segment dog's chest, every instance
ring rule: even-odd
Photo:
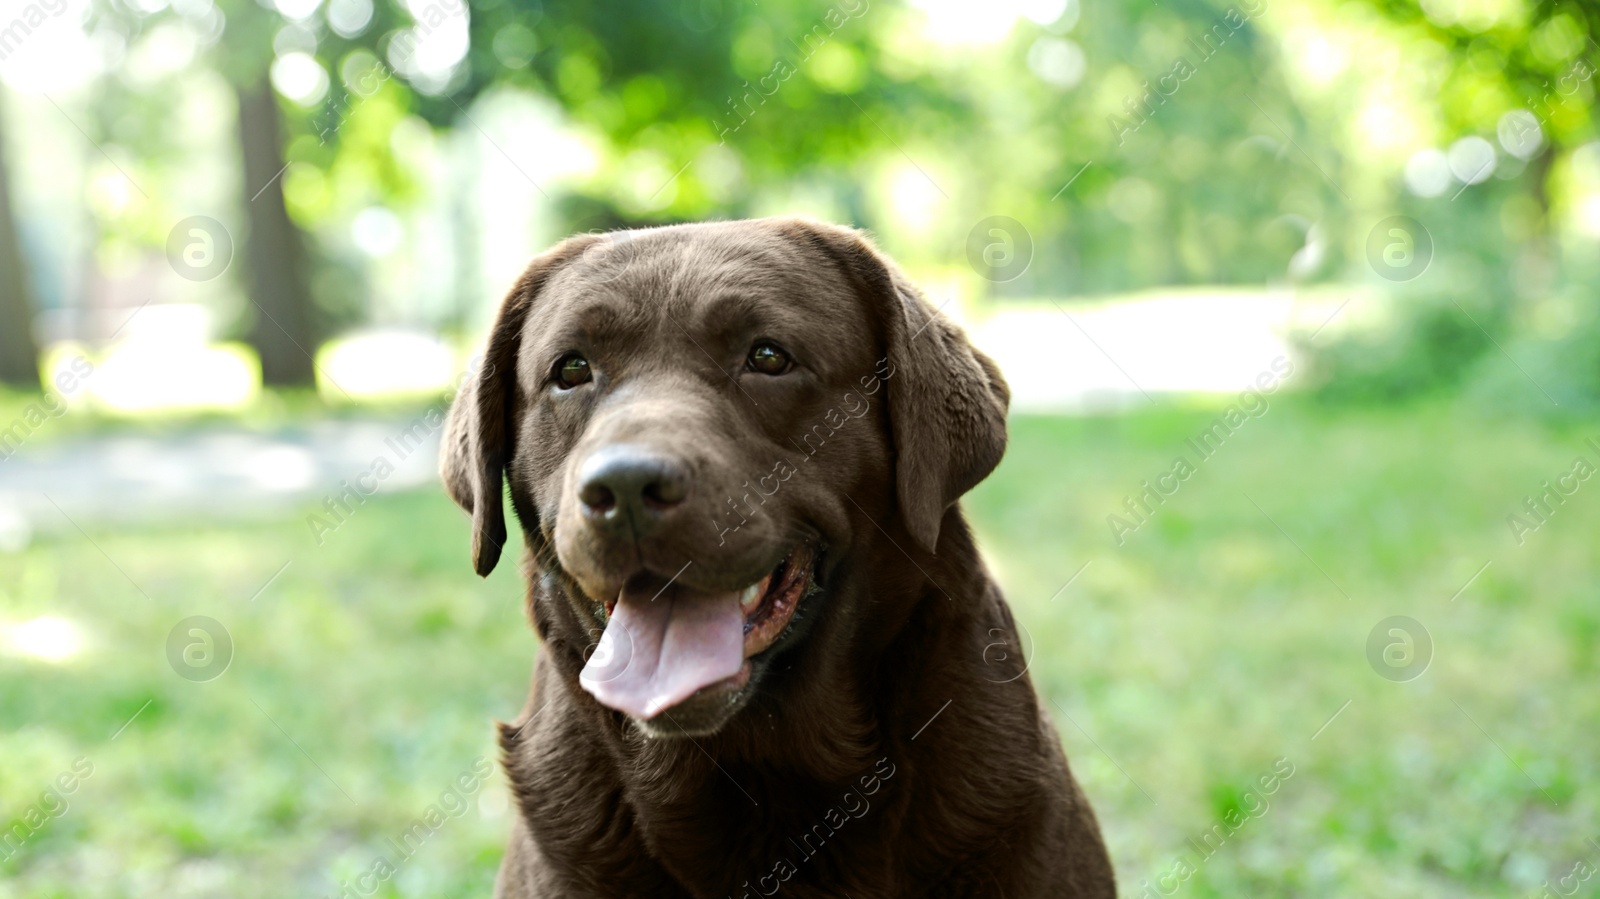
[[[881,795],[878,807],[855,791],[818,785],[785,797],[767,793],[765,806],[745,796],[745,809],[723,806],[720,801],[677,815],[665,816],[645,826],[653,852],[674,877],[689,886],[694,894],[739,899],[773,895],[780,887],[787,896],[837,896],[842,891],[855,895],[882,896],[882,874],[893,869],[896,859]]]

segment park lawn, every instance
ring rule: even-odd
[[[1580,860],[1600,866],[1595,793],[1600,695],[1593,687],[1600,656],[1600,481],[1589,481],[1520,547],[1505,520],[1541,482],[1565,473],[1599,429],[1478,418],[1446,407],[1336,412],[1281,400],[1261,418],[1246,420],[1120,547],[1106,518],[1166,472],[1218,410],[1160,408],[1112,418],[1015,417],[1008,459],[966,506],[1029,639],[1032,673],[1104,826],[1126,895],[1140,895],[1184,859],[1195,867],[1180,896],[1527,895]],[[465,812],[440,818],[377,896],[486,896],[510,817],[499,776],[475,784],[474,763],[495,758],[490,721],[517,715],[534,648],[514,564],[479,582],[468,566],[466,521],[439,493],[377,497],[317,546],[303,517],[241,526],[172,523],[132,530],[61,531],[0,562],[0,621],[61,615],[86,631],[84,651],[59,664],[0,653],[0,825],[22,816],[80,756],[93,771],[0,870],[0,894],[37,897],[330,896],[368,870],[435,804]],[[216,681],[196,684],[176,677],[164,650],[169,629],[190,614],[223,621],[236,645],[231,667]],[[1403,684],[1378,677],[1365,649],[1373,625],[1394,614],[1420,620],[1434,644],[1426,673]],[[1204,860],[1187,847],[1227,819],[1242,823]],[[1267,796],[1257,780],[1290,769]]]

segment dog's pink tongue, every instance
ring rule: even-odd
[[[651,592],[623,590],[597,647],[579,676],[581,686],[603,704],[641,719],[649,719],[705,687],[737,674],[743,665],[744,619],[738,593],[700,594],[670,588],[654,596]]]

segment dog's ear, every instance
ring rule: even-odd
[[[918,289],[861,232],[803,219],[787,219],[778,224],[782,230],[827,254],[848,274],[882,320],[887,351],[875,374],[885,382],[896,460],[896,491],[903,524],[922,547],[934,552],[946,510],[993,471],[1004,454],[1009,390],[997,365],[972,345],[962,330],[925,300]]]
[[[472,516],[472,555],[475,571],[485,577],[495,568],[507,537],[503,500],[504,474],[513,452],[518,351],[528,313],[553,273],[602,239],[587,235],[566,241],[533,260],[503,301],[488,338],[487,347],[474,376],[469,374],[453,404],[447,420],[441,446],[440,473],[449,496]]]

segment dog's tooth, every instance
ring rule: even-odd
[[[766,580],[751,585],[744,590],[740,597],[740,605],[745,611],[749,611],[759,604],[763,591],[761,589]]]

